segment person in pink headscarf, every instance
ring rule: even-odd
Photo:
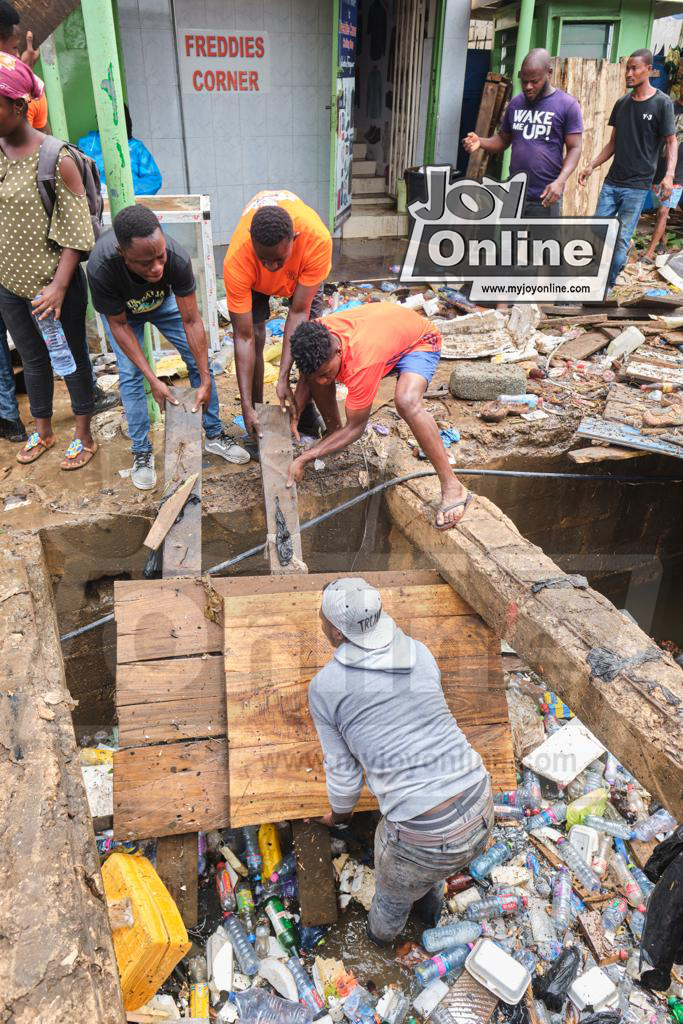
[[[85,330],[87,291],[80,255],[91,250],[95,240],[82,178],[66,147],[60,153],[55,182],[55,204],[51,216],[46,211],[37,184],[38,154],[46,136],[27,122],[28,102],[42,93],[42,85],[27,65],[14,56],[0,51],[0,314],[11,334],[22,361],[29,402],[36,428],[17,455],[18,463],[32,463],[55,445],[52,423],[54,378],[47,347],[35,319],[59,319],[76,368],[64,376],[75,419],[75,431],[60,467],[66,470],[80,469],[91,460],[97,448],[89,428],[94,406],[93,383]]]

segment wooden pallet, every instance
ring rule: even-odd
[[[223,667],[223,599],[229,609],[234,598],[252,594],[264,607],[315,590],[342,574],[331,574],[144,581],[122,581],[115,583],[115,609],[117,629],[117,703],[121,749],[115,756],[114,785],[114,828],[117,838],[143,838],[226,826],[230,821],[226,734],[226,694]],[[483,622],[433,571],[363,573],[368,582],[386,587],[437,586],[457,605],[469,638],[462,643],[432,634],[426,639],[438,660],[451,659],[466,682],[455,714],[466,731],[477,720],[484,755],[488,754],[496,790],[514,788],[515,774],[498,643]],[[482,688],[488,688],[485,708],[479,707]]]

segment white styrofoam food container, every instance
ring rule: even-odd
[[[520,1002],[532,979],[527,969],[490,939],[483,938],[478,940],[465,962],[465,968],[473,978],[506,1003],[514,1005]]]
[[[616,1005],[618,998],[617,988],[603,970],[596,966],[585,973],[577,977],[568,991],[569,998],[581,1013],[589,1007],[593,1013]]]

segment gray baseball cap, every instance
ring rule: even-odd
[[[340,631],[346,639],[355,645],[367,650],[374,650],[384,647],[392,641],[397,630],[394,620],[383,611],[381,593],[362,578],[339,578],[323,590],[322,612],[326,619]]]

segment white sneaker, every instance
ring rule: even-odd
[[[205,450],[222,458],[231,463],[238,464],[244,464],[250,462],[250,455],[246,450],[237,444],[229,437],[224,433],[214,438],[206,439]]]
[[[156,487],[157,479],[154,461],[154,457],[152,452],[139,452],[133,454],[134,461],[130,476],[131,480],[135,487],[141,490],[150,490]]]

